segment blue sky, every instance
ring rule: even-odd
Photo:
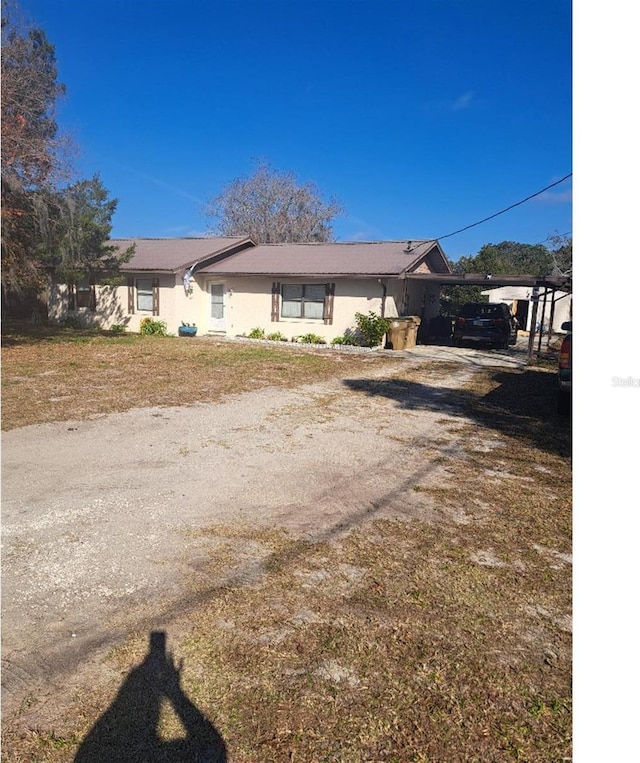
[[[22,0],[21,8],[35,25],[41,26],[56,49],[60,79],[68,90],[59,112],[59,126],[72,134],[82,152],[76,164],[82,178],[98,172],[111,195],[120,199],[112,233],[113,237],[203,235],[213,222],[203,214],[204,204],[234,178],[250,175],[259,159],[317,185],[324,196],[338,198],[347,212],[334,223],[338,240],[381,240],[441,237],[504,209],[572,172],[571,117],[571,4],[566,0],[219,0]],[[483,244],[508,240],[538,244],[551,234],[572,232],[571,179],[493,221],[441,241],[451,259],[476,253]]]

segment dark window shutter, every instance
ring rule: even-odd
[[[135,293],[134,280],[131,276],[127,279],[128,295],[128,314],[135,314]]]
[[[272,299],[271,322],[279,322],[279,312],[280,282],[272,282]]]
[[[68,293],[69,301],[68,308],[70,311],[74,311],[77,309],[76,288],[76,284],[69,284],[68,289]]]
[[[155,316],[159,315],[159,278],[154,278],[152,283],[153,291],[152,313]]]
[[[333,321],[334,302],[335,290],[335,283],[326,283],[326,290],[324,306],[324,323],[328,325],[332,325]]]
[[[95,281],[92,280],[90,283],[90,297],[89,308],[91,312],[96,312],[97,308],[97,303],[96,286]]]

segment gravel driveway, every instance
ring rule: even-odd
[[[464,383],[483,353],[446,348],[423,348],[400,359],[419,381],[423,366],[425,385],[420,407],[390,397],[359,392],[338,380],[291,390],[269,389],[238,395],[222,403],[176,408],[142,409],[87,421],[31,426],[2,434],[2,550],[3,700],[5,712],[17,707],[29,694],[55,693],[70,678],[79,683],[92,658],[136,627],[157,628],[186,606],[202,571],[202,562],[216,552],[216,533],[203,532],[208,528],[283,527],[293,535],[316,539],[332,538],[363,522],[389,516],[426,517],[424,495],[417,495],[411,486],[446,479],[439,466],[424,459],[424,444],[454,453],[465,446],[451,426],[454,412],[445,392]],[[460,359],[459,371],[444,378],[428,376],[428,349],[437,359],[439,349]],[[248,544],[239,537],[236,557],[244,562],[231,573],[235,584],[259,572]],[[514,354],[487,353],[492,363],[514,365]],[[226,581],[200,581],[212,585]]]

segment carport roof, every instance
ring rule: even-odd
[[[529,274],[515,275],[508,274],[454,273],[443,274],[425,273],[408,273],[407,278],[435,282],[442,286],[464,285],[469,286],[481,286],[487,289],[503,286],[536,286],[559,289],[563,289],[569,292],[571,291],[572,280],[571,276],[562,275],[558,276],[538,276]]]

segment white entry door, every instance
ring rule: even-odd
[[[209,330],[214,331],[226,331],[225,308],[225,288],[223,283],[209,283],[209,298],[210,302],[209,315]]]

